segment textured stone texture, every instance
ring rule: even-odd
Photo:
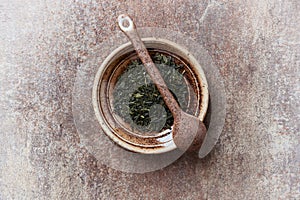
[[[32,0],[28,2],[0,0],[0,174],[0,199],[171,199],[300,199],[300,193],[299,95],[300,63],[300,4],[298,0],[280,1],[273,0],[265,1],[256,0],[240,1],[198,1],[194,0],[160,1],[143,0],[95,1],[44,1]],[[162,27],[184,33],[204,46],[218,67],[224,79],[227,96],[227,112],[224,130],[214,150],[204,159],[200,160],[193,156],[187,154],[165,169],[147,174],[128,174],[116,171],[99,164],[80,143],[73,121],[71,106],[72,102],[72,90],[77,70],[100,43],[119,31],[116,27],[116,17],[122,13],[128,13],[136,20],[136,24],[141,27]]]

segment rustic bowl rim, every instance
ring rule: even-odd
[[[173,141],[167,146],[160,148],[148,148],[136,146],[126,142],[119,138],[109,127],[109,125],[102,116],[99,106],[99,84],[103,75],[105,71],[116,55],[125,49],[131,46],[131,42],[126,42],[128,43],[124,43],[111,52],[104,60],[98,69],[94,81],[92,91],[92,102],[96,117],[101,127],[106,135],[116,143],[122,147],[128,150],[139,153],[148,154],[156,154],[165,153],[176,149],[177,147]],[[169,40],[161,38],[151,37],[147,37],[142,39],[142,41],[145,42],[146,46],[152,43],[163,44],[168,45],[177,50],[177,52],[173,54],[177,55],[180,51],[180,56],[184,57],[188,62],[192,64],[200,75],[199,80],[201,87],[201,106],[200,113],[198,117],[202,122],[206,114],[208,108],[209,98],[208,86],[205,74],[201,66],[194,56],[190,52],[180,45]]]

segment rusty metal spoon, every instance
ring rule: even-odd
[[[184,151],[188,149],[191,150],[199,149],[203,141],[204,137],[206,133],[206,128],[202,121],[196,117],[189,114],[183,111],[169,90],[158,69],[153,62],[144,44],[140,38],[137,32],[136,27],[134,23],[131,18],[127,15],[122,14],[118,18],[118,24],[120,28],[130,40],[150,77],[162,96],[164,101],[171,112],[174,119],[174,123],[172,131],[173,139],[175,143],[178,148]]]

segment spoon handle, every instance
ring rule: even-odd
[[[168,88],[165,82],[158,69],[153,62],[144,44],[141,40],[137,32],[135,24],[129,16],[123,14],[118,17],[118,24],[120,28],[130,40],[132,43],[137,53],[153,82],[155,84],[163,98],[164,101],[171,112],[174,118],[178,114],[180,109],[179,105]]]

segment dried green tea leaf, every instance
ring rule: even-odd
[[[165,104],[161,95],[156,87],[153,83],[139,59],[130,61],[126,69],[117,80],[113,95],[114,95],[114,100],[113,104],[115,112],[126,122],[130,124],[133,130],[136,129],[144,132],[165,130],[171,128],[174,120],[171,113]],[[184,79],[181,73],[183,66],[182,64],[176,64],[176,59],[168,55],[158,52],[150,54],[150,55],[157,66],[168,87],[182,108],[186,108],[187,106],[186,100],[188,93],[188,89],[184,83]],[[154,109],[155,105],[160,105],[161,107]],[[166,124],[161,125],[162,122]]]

